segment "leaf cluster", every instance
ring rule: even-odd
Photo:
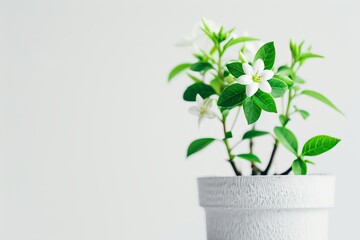
[[[218,109],[221,114],[218,118],[221,122],[224,134],[224,138],[201,138],[194,141],[189,145],[187,152],[188,157],[207,147],[216,141],[224,142],[230,162],[234,168],[233,160],[237,158],[252,162],[253,174],[268,174],[278,145],[282,145],[294,155],[294,160],[290,169],[297,175],[307,174],[308,164],[315,164],[309,158],[327,152],[339,143],[340,139],[325,135],[316,136],[305,142],[300,151],[297,138],[288,126],[295,115],[301,116],[304,120],[309,118],[310,113],[293,102],[301,97],[310,97],[324,104],[341,113],[338,107],[322,94],[313,90],[303,89],[306,81],[297,73],[304,63],[313,58],[323,58],[323,56],[312,52],[310,47],[305,49],[304,42],[298,44],[290,39],[291,64],[275,67],[276,59],[276,50],[274,42],[267,42],[259,48],[251,60],[246,58],[244,54],[247,42],[257,41],[257,38],[246,36],[236,37],[233,33],[235,29],[226,29],[222,26],[216,31],[209,26],[204,20],[201,32],[210,40],[212,46],[206,50],[201,50],[193,54],[195,61],[178,64],[170,72],[168,76],[168,82],[185,72],[191,84],[184,90],[183,99],[189,102],[194,102],[198,94],[204,99],[212,97],[216,99]],[[273,78],[268,81],[272,89],[270,94],[259,90],[251,97],[246,96],[246,86],[239,84],[236,80],[244,74],[243,63],[252,64],[259,59],[263,60],[265,68],[274,72]],[[265,170],[260,170],[256,164],[263,163],[253,150],[254,139],[263,136],[272,136],[275,142],[273,152]],[[252,129],[246,132],[239,138],[226,128],[227,115],[235,109],[242,109],[248,125],[253,125]],[[278,115],[279,122],[272,132],[256,130],[254,124],[259,122],[264,112]],[[240,45],[238,57],[225,63],[223,59],[224,54],[236,45]],[[234,149],[239,143],[249,142],[249,152],[233,153]],[[230,146],[231,140],[238,141],[234,146]],[[238,176],[240,171],[234,169]]]

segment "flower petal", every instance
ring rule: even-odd
[[[205,100],[204,98],[203,105],[204,107],[209,108],[212,106],[212,102],[214,102],[211,100],[214,100],[210,98],[206,98]]]
[[[258,90],[259,88],[259,84],[255,82],[252,83],[246,86],[246,95],[249,97],[253,96]]]
[[[202,106],[203,102],[203,100],[201,96],[199,95],[201,94],[197,94],[196,97],[196,104],[197,102],[198,106]]]
[[[254,69],[254,73],[256,73],[261,74],[264,70],[264,63],[262,59],[258,59],[254,64],[253,71]]]
[[[271,79],[274,75],[274,72],[270,70],[264,70],[260,75],[260,79],[263,81],[267,81]]]
[[[210,119],[216,118],[215,117],[215,113],[212,111],[210,110],[206,112],[206,117]]]
[[[259,88],[262,89],[260,90],[266,93],[271,93],[272,89],[272,88],[268,82],[267,81],[263,81],[263,82],[259,84]]]
[[[200,116],[198,120],[198,126],[200,129],[200,125],[204,118],[204,116]]]
[[[200,114],[200,109],[198,107],[194,106],[193,106],[189,108],[189,112],[194,115],[199,116]]]
[[[244,63],[242,65],[243,71],[244,71],[246,75],[248,75],[252,76],[253,74],[253,70],[252,66],[248,65],[250,64]]]
[[[252,77],[249,75],[243,75],[239,77],[237,81],[241,84],[246,85],[250,84],[254,81],[252,81]]]

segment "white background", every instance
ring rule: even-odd
[[[226,161],[223,146],[215,145],[186,161],[185,150],[191,140],[204,136],[222,137],[218,124],[206,121],[198,131],[195,118],[186,112],[191,104],[181,101],[182,93],[190,81],[184,77],[179,77],[170,84],[166,83],[167,74],[175,64],[185,61],[192,61],[190,50],[173,47],[183,35],[189,35],[194,24],[203,16],[230,27],[235,26],[239,34],[246,31],[266,41],[274,40],[277,48],[279,65],[289,60],[288,40],[293,37],[298,41],[305,39],[313,45],[314,51],[326,55],[325,60],[315,60],[305,66],[302,72],[310,88],[321,91],[332,100],[346,113],[345,118],[320,103],[304,98],[297,104],[311,112],[311,118],[305,122],[297,117],[290,126],[298,135],[301,143],[315,134],[325,133],[344,139],[335,150],[315,159],[317,166],[312,168],[311,172],[332,173],[337,175],[337,205],[331,215],[331,239],[357,239],[360,220],[359,194],[360,166],[358,154],[360,129],[359,86],[359,5],[357,1],[230,1],[188,0],[166,1],[156,0],[80,1],[0,0],[0,239],[13,240],[86,240],[104,239],[139,240],[201,240],[205,239],[204,211],[198,207],[196,177],[211,175],[233,175]],[[280,150],[274,171],[285,168],[278,162],[291,160],[285,150]],[[271,130],[274,118],[265,114],[263,128]],[[262,156],[270,150],[264,137]],[[240,131],[247,127],[242,117]]]

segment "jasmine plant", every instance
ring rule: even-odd
[[[309,164],[314,164],[310,157],[316,156],[328,151],[338,144],[340,139],[325,135],[311,137],[300,149],[296,136],[288,126],[292,119],[293,115],[298,114],[304,119],[308,118],[310,113],[294,105],[295,100],[302,97],[310,97],[322,102],[337,111],[342,113],[331,101],[319,92],[303,88],[305,81],[297,74],[301,68],[308,60],[324,57],[312,52],[310,47],[305,49],[304,42],[297,43],[290,39],[291,62],[287,65],[275,67],[276,51],[274,42],[268,42],[259,47],[255,53],[251,54],[255,42],[259,42],[259,39],[248,36],[237,36],[234,32],[234,28],[226,30],[223,26],[219,27],[209,21],[203,20],[199,27],[199,31],[195,30],[191,37],[185,38],[185,42],[178,45],[191,45],[197,50],[193,55],[196,61],[187,63],[181,63],[173,68],[168,77],[169,82],[181,73],[186,73],[192,84],[188,86],[183,95],[183,99],[188,102],[195,102],[194,106],[189,108],[190,113],[198,116],[198,125],[206,118],[218,120],[223,132],[223,139],[218,139],[210,137],[194,140],[189,146],[187,152],[187,158],[205,148],[215,141],[221,141],[225,147],[229,162],[236,175],[242,175],[241,170],[236,166],[234,161],[236,158],[251,162],[252,175],[268,175],[274,161],[279,145],[283,146],[293,154],[293,162],[286,171],[274,174],[281,175],[286,175],[292,172],[297,175],[305,175]],[[267,135],[273,136],[273,148],[265,167],[260,168],[261,160],[254,152],[254,143],[255,139]],[[238,116],[242,111],[245,116],[248,125],[253,127],[240,136],[234,136],[232,132],[233,126],[229,129],[227,119],[231,111],[236,111],[235,125],[238,121]],[[278,120],[272,132],[257,129],[256,125],[264,111],[273,114],[278,114]],[[238,145],[247,142],[250,151],[244,152],[234,152],[234,148]],[[196,45],[196,40],[201,38],[209,41],[205,50]],[[225,55],[236,52],[236,59],[227,61]],[[236,140],[236,144],[230,145],[230,139]],[[283,108],[278,108],[281,103]]]

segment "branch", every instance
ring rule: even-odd
[[[229,160],[229,162],[231,165],[236,175],[237,176],[241,176],[241,172],[237,169],[235,164],[233,160]]]
[[[234,128],[240,113],[241,109],[241,107],[239,106],[234,120],[232,126],[231,126],[230,130],[231,132]]]
[[[262,173],[261,171],[261,175],[267,175],[270,169],[272,164],[275,157],[276,152],[278,147],[278,141],[276,140],[274,144],[274,145],[271,155],[269,162],[266,168]]]
[[[229,146],[228,139],[226,137],[226,131],[227,133],[226,126],[226,118],[223,118],[222,122],[223,128],[224,137],[223,141],[227,151],[229,157],[229,161],[236,175],[237,176],[241,176],[241,172],[236,168],[234,161],[233,162],[234,157],[231,152],[231,148]]]
[[[261,174],[261,170],[254,164],[256,163],[251,162],[252,174],[253,175],[257,175]],[[251,154],[253,153],[253,149],[254,143],[253,139],[251,138],[249,142],[249,149]],[[253,131],[255,128],[256,127],[253,127]]]
[[[284,172],[280,174],[274,174],[277,175],[287,175],[292,171],[292,167],[289,168],[289,169]]]

